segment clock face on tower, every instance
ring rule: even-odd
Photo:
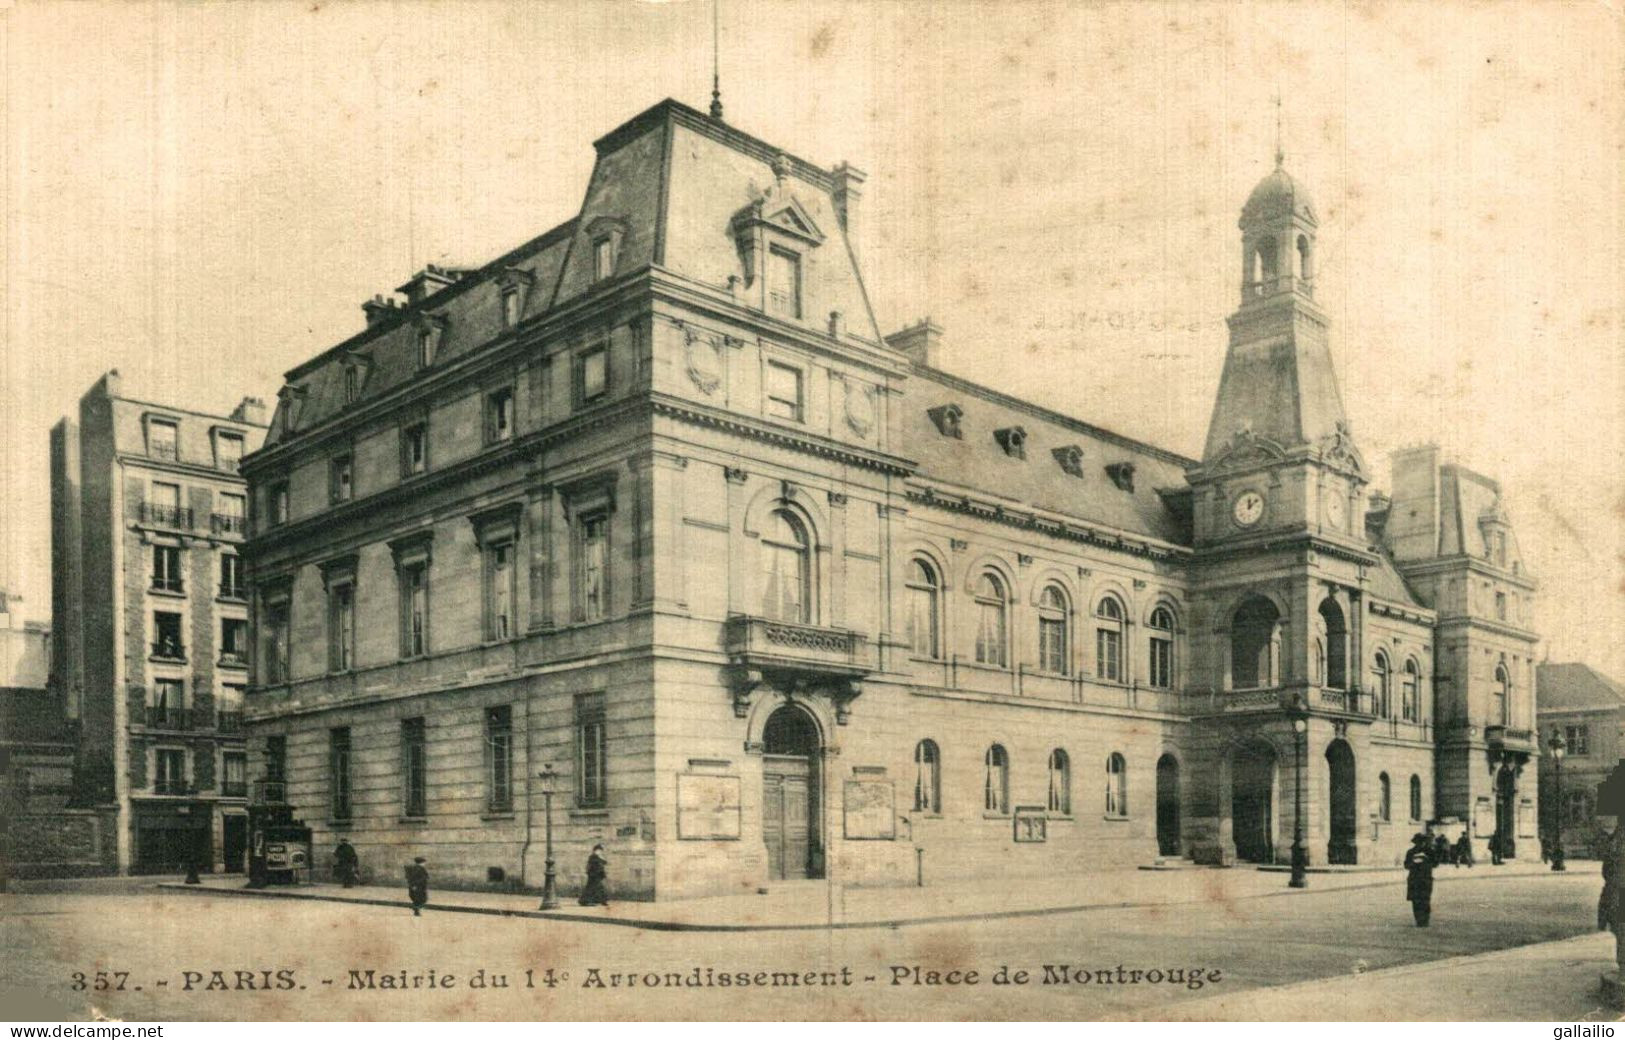
[[[1335,491],[1328,491],[1325,496],[1324,510],[1328,526],[1339,531],[1344,530],[1344,523],[1345,507],[1343,497]]]
[[[1234,522],[1241,527],[1251,527],[1262,518],[1265,502],[1262,494],[1255,490],[1248,490],[1239,495],[1234,501],[1232,511]]]

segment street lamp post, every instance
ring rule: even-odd
[[[1563,844],[1563,813],[1564,809],[1561,768],[1567,745],[1559,729],[1554,727],[1548,746],[1554,759],[1555,771],[1555,804],[1553,808],[1552,818],[1554,822],[1552,839],[1551,862],[1551,871],[1566,871]]]
[[[1305,818],[1303,770],[1304,760],[1303,746],[1306,739],[1307,721],[1301,716],[1293,719],[1292,726],[1294,733],[1295,769],[1294,834],[1291,855],[1291,874],[1288,887],[1307,888],[1307,851],[1304,834]]]
[[[544,803],[545,829],[545,861],[543,893],[540,910],[549,910],[557,908],[555,865],[553,849],[553,832],[552,801],[557,774],[549,762],[539,775]]]

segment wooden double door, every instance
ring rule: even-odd
[[[773,880],[790,880],[821,876],[819,851],[816,836],[817,805],[814,771],[805,756],[764,756],[764,771],[762,829],[768,857],[769,878]]]

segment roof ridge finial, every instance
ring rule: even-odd
[[[1277,168],[1282,168],[1284,164],[1284,153],[1282,127],[1282,95],[1278,86],[1273,96],[1276,113],[1275,156],[1275,163]]]
[[[723,116],[723,107],[720,96],[719,55],[719,16],[720,0],[713,0],[713,89],[709,113],[712,118],[721,120]]]

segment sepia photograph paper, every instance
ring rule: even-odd
[[[627,0],[193,3],[16,1],[3,5],[4,345],[0,397],[0,1020],[50,1023],[958,1020],[1564,1022],[1579,1036],[1625,1009],[1625,770],[1625,353],[1622,349],[1622,19],[1617,4]]]

